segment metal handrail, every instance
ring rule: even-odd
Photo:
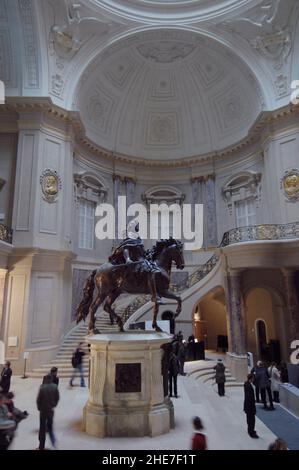
[[[293,222],[295,223],[281,224],[268,224],[248,226],[240,227],[232,229],[224,233],[220,246],[223,247],[238,243],[255,241],[276,240],[286,240],[299,238],[299,222]]]

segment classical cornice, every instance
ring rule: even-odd
[[[0,105],[0,112],[17,112],[18,114],[27,113],[41,112],[48,117],[70,126],[72,128],[76,144],[81,148],[110,161],[119,162],[137,167],[160,168],[187,168],[205,162],[209,162],[213,163],[217,160],[221,160],[228,156],[238,153],[261,139],[261,134],[265,131],[272,134],[274,124],[279,123],[293,116],[299,115],[299,105],[290,104],[273,111],[265,111],[260,114],[244,139],[220,151],[200,155],[196,155],[171,161],[159,160],[151,160],[143,158],[133,157],[124,154],[116,153],[101,147],[87,137],[85,128],[79,113],[75,111],[68,111],[54,104],[50,98],[46,97],[42,98],[36,97],[8,97],[5,105]]]

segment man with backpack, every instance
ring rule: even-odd
[[[83,342],[80,342],[77,349],[75,351],[72,356],[72,365],[74,369],[74,371],[69,383],[69,384],[72,388],[73,385],[73,381],[77,374],[78,373],[80,374],[81,386],[81,387],[85,387],[85,382],[83,372],[83,364],[82,364],[85,353],[82,348]]]

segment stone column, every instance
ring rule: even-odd
[[[213,246],[217,246],[217,223],[216,210],[215,187],[215,175],[208,175],[208,176],[204,181],[204,187],[203,185],[204,193],[204,211],[205,215],[204,219],[205,223],[205,247]]]
[[[244,306],[242,292],[241,278],[242,272],[238,270],[231,270],[227,276],[228,292],[228,312],[231,324],[230,329],[232,335],[233,343],[232,345],[233,347],[232,351],[238,354],[246,354],[246,345],[247,341],[246,334],[246,323]]]
[[[234,353],[236,350],[236,341],[234,327],[234,322],[232,305],[231,300],[231,277],[228,273],[225,277],[225,296],[226,300],[227,320],[227,327],[228,341],[228,345],[229,351]]]
[[[227,362],[233,376],[238,380],[244,380],[247,373],[247,343],[246,322],[242,291],[242,272],[237,270],[230,270],[227,274],[225,282],[226,294],[227,315],[229,348],[229,352],[227,355]]]
[[[2,269],[1,267],[0,272],[0,340],[4,340],[5,319],[4,318],[4,305],[5,289],[6,281],[7,269]]]
[[[126,189],[127,207],[127,208],[135,202],[134,198],[135,194],[135,188],[136,184],[134,180],[131,178],[125,178]]]
[[[116,175],[113,175],[113,200],[115,215],[115,246],[117,245],[118,241],[118,198],[120,191],[120,182],[121,184],[120,176]]]
[[[203,204],[203,181],[202,177],[191,178],[192,200],[192,202],[193,208],[195,204]],[[192,220],[193,228],[195,227],[195,215],[193,210],[192,216]],[[204,213],[204,218],[205,216],[205,211]],[[204,239],[204,244],[205,242],[205,237]]]
[[[14,245],[13,252],[9,258],[6,307],[6,356],[11,361],[15,374],[23,369],[23,351],[29,352],[28,369],[37,367],[41,363],[51,360],[59,349],[61,337],[68,331],[71,325],[71,260],[73,259],[71,234],[73,194],[73,147],[74,131],[64,114],[56,113],[47,99],[16,107],[19,113],[18,128],[18,151],[17,155],[13,213]]]
[[[295,281],[295,274],[296,270],[292,269],[282,269],[283,276],[284,282],[284,286],[287,309],[288,310],[289,336],[290,340],[298,339],[299,333],[299,307]]]

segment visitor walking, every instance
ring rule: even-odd
[[[168,368],[169,388],[169,397],[172,397],[172,390],[174,390],[174,394],[175,398],[178,398],[177,389],[177,378],[180,368],[180,364],[178,358],[175,354],[173,350],[170,354]]]
[[[83,351],[82,347],[84,343],[80,342],[78,346],[78,347],[73,354],[72,359],[72,365],[74,369],[74,371],[69,383],[70,386],[73,386],[73,381],[77,374],[81,375],[80,376],[80,383],[81,387],[85,387],[85,382],[83,372],[83,357],[87,354]]]
[[[281,382],[280,377],[280,373],[277,367],[276,363],[273,362],[271,366],[268,369],[268,373],[270,378],[271,384],[271,391],[273,394],[273,401],[277,403],[279,403],[279,385]]]
[[[215,377],[214,377],[218,387],[218,392],[219,396],[224,396],[225,394],[225,380],[226,382],[225,373],[225,367],[222,361],[222,359],[218,359],[216,366],[214,367],[215,373]]]
[[[46,432],[48,432],[53,447],[56,448],[56,439],[54,433],[53,427],[54,409],[57,405],[59,400],[59,393],[57,385],[53,383],[50,375],[44,377],[43,383],[40,387],[39,392],[37,398],[37,407],[40,413],[39,443],[39,450],[45,450]]]
[[[193,420],[193,426],[195,431],[192,438],[192,443],[191,450],[207,450],[207,443],[205,434],[202,433],[203,425],[201,420],[197,415]]]
[[[253,383],[254,378],[253,374],[248,374],[247,380],[244,384],[244,405],[243,409],[246,414],[248,431],[249,436],[253,438],[259,438],[255,430],[255,418],[256,412],[255,397]]]
[[[12,373],[12,369],[10,368],[10,364],[11,365],[9,361],[6,361],[6,362],[3,369],[1,373],[0,386],[1,390],[2,388],[2,394],[3,392],[5,394],[9,392],[11,380]]]

